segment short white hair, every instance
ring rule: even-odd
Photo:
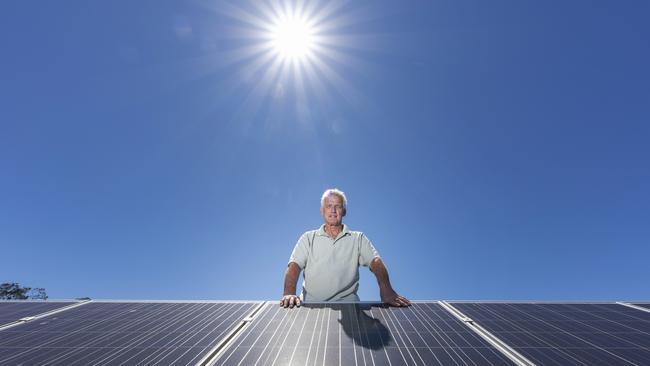
[[[326,198],[333,195],[338,196],[342,199],[344,209],[345,208],[347,207],[347,199],[344,192],[336,188],[331,188],[333,189],[327,189],[323,194],[321,198],[321,207],[324,207]]]

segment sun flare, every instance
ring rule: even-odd
[[[362,105],[364,98],[355,87],[348,76],[365,69],[365,62],[363,58],[364,42],[372,41],[372,35],[353,33],[352,29],[358,28],[360,23],[359,12],[346,0],[309,1],[303,0],[227,0],[218,3],[216,10],[228,17],[221,32],[225,36],[224,49],[218,52],[218,56],[225,67],[237,66],[226,82],[234,86],[233,91],[245,90],[245,96],[237,119],[252,121],[263,108],[277,109],[290,108],[296,120],[305,121],[327,118],[325,111],[338,110],[343,100],[348,107]]]
[[[303,59],[309,55],[314,46],[314,31],[308,20],[297,17],[284,17],[275,24],[271,32],[273,47],[281,58],[294,60],[299,59]]]

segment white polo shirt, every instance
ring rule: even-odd
[[[350,231],[347,226],[343,224],[343,229],[335,239],[330,238],[324,230],[324,224],[319,229],[306,232],[299,239],[291,255],[289,263],[294,262],[299,265],[303,272],[304,277],[302,294],[305,301],[360,301],[357,293],[359,282],[359,266],[369,266],[372,260],[379,255],[370,241],[362,232]]]

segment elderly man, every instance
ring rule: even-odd
[[[325,223],[318,229],[306,232],[299,239],[291,255],[285,275],[283,297],[280,302],[281,307],[289,307],[300,306],[301,298],[305,301],[360,301],[357,292],[359,284],[359,265],[368,266],[377,278],[382,302],[397,307],[410,305],[410,301],[396,293],[390,283],[387,270],[371,242],[363,233],[351,230],[341,222],[346,213],[347,201],[344,193],[337,189],[327,189],[322,196],[320,211]],[[305,270],[302,295],[296,297],[296,284],[301,270]]]

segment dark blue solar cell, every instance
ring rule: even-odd
[[[39,315],[47,312],[68,306],[76,302],[69,301],[65,302],[61,301],[18,301],[0,301],[0,326],[3,325],[14,322],[22,318]]]
[[[59,365],[84,364],[149,364],[184,365],[195,364],[220,340],[260,303],[163,302],[131,303],[107,302],[92,302],[85,305],[17,326],[0,332],[0,364],[46,364]]]
[[[274,303],[267,305],[220,356],[214,365],[258,364],[288,364],[401,365],[423,364],[428,365],[512,365],[511,361],[436,303],[416,303],[410,308],[388,308],[380,305],[364,304],[309,304],[293,309],[283,309]]]
[[[579,304],[573,303],[463,303],[452,303],[452,305],[533,362],[540,365],[547,364],[569,365],[574,364],[608,365],[650,364],[650,313],[617,304],[607,303]]]

